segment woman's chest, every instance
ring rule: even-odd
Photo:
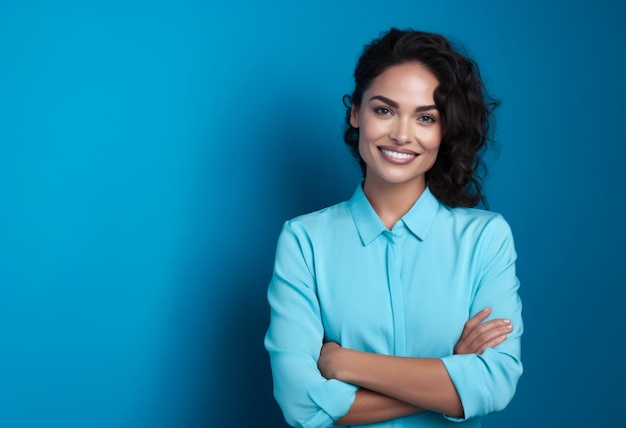
[[[419,357],[438,357],[450,355],[468,317],[476,280],[472,272],[471,261],[464,254],[441,254],[425,246],[398,247],[390,249],[389,245],[366,247],[345,255],[338,251],[316,261],[316,286],[327,340],[336,341],[346,347],[372,352]]]

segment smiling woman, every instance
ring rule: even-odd
[[[364,180],[349,201],[287,221],[279,238],[274,271],[268,293],[272,319],[264,341],[271,358],[275,396],[288,423],[295,426],[368,425],[379,427],[403,426],[408,427],[440,427],[460,422],[464,426],[480,426],[480,417],[503,409],[513,397],[521,372],[520,343],[523,327],[515,266],[516,255],[510,228],[501,215],[473,208],[483,197],[478,174],[482,150],[487,141],[492,102],[487,100],[478,71],[472,61],[456,52],[444,38],[434,34],[393,29],[367,46],[357,65],[344,138],[363,168]]]

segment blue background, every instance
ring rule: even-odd
[[[439,32],[462,42],[479,64],[491,94],[503,102],[498,114],[499,156],[490,156],[491,172],[487,187],[491,208],[504,214],[515,232],[525,309],[524,372],[515,399],[505,411],[485,419],[484,426],[617,426],[623,415],[626,358],[622,307],[626,297],[623,270],[624,139],[626,7],[623,2],[467,1],[418,2],[412,1],[281,2],[121,1],[2,2],[0,18],[0,427],[131,427],[284,426],[271,394],[271,377],[262,341],[269,315],[265,297],[278,230],[285,219],[349,198],[360,176],[341,140],[343,94],[352,91],[351,73],[364,43],[392,25]]]

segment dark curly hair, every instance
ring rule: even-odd
[[[491,141],[489,130],[494,124],[493,111],[499,103],[487,95],[478,68],[474,61],[457,52],[445,38],[437,34],[393,28],[379,38],[366,45],[354,71],[355,87],[351,96],[344,96],[344,103],[347,108],[344,141],[349,146],[354,157],[358,160],[364,176],[366,172],[366,165],[359,153],[359,129],[350,125],[351,107],[359,108],[365,91],[376,77],[382,74],[388,67],[410,62],[418,62],[431,71],[440,82],[434,93],[434,101],[440,113],[444,132],[435,164],[426,174],[426,181],[433,195],[450,207],[473,207],[480,203],[487,207],[486,199],[482,191],[482,183],[487,171],[482,158],[487,143]]]

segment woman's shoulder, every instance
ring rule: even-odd
[[[450,207],[444,204],[442,204],[446,211],[447,211],[453,216],[469,220],[480,221],[489,221],[495,218],[502,218],[502,215],[498,212],[496,212],[480,208],[474,207]]]
[[[510,227],[508,223],[501,213],[479,208],[456,207],[452,208],[442,204],[444,209],[439,211],[443,213],[442,219],[445,221],[447,220],[463,226],[478,231],[476,232],[492,231],[496,233],[503,232],[510,233]]]
[[[346,220],[351,219],[351,214],[348,201],[342,201],[342,202],[308,213],[299,215],[285,222],[285,227],[295,230],[313,231],[317,229],[337,225]]]

